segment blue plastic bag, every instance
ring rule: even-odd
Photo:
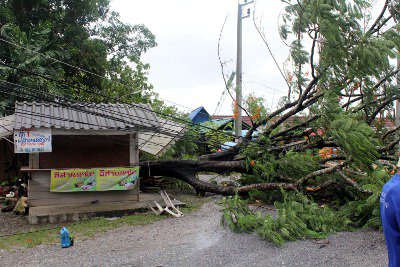
[[[63,227],[60,232],[61,246],[63,248],[67,248],[71,246],[73,246],[73,240],[71,236],[70,238],[70,234],[66,227]]]

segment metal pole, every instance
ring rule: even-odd
[[[237,51],[236,74],[236,100],[237,102],[235,106],[237,109],[237,115],[235,121],[235,133],[236,139],[240,139],[242,135],[242,112],[241,108],[242,104],[242,6],[239,2],[238,5],[238,9],[237,32]]]

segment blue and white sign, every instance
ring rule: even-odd
[[[43,128],[38,129],[30,128],[32,129],[14,130],[14,147],[15,153],[31,153],[48,152],[52,152],[52,138],[51,129]]]

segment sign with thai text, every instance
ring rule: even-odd
[[[51,129],[42,128],[38,129],[30,128],[32,129],[14,130],[14,145],[15,153],[29,153],[48,152],[52,152],[52,138]]]
[[[125,190],[136,189],[139,176],[139,167],[130,167],[126,168],[104,168],[82,169],[54,170],[51,171],[51,180],[50,191],[55,192],[72,192],[95,191]]]

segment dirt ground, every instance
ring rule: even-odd
[[[333,235],[324,240],[312,241],[312,240],[292,242],[278,247],[262,240],[257,235],[235,234],[220,227],[220,207],[214,200],[205,204],[200,210],[182,218],[170,218],[149,225],[117,228],[101,235],[76,243],[74,247],[62,250],[58,244],[42,245],[29,249],[17,250],[13,252],[5,251],[0,251],[1,266],[150,266],[364,266],[387,266],[386,250],[382,233],[371,230],[364,230],[350,233],[346,232]]]

